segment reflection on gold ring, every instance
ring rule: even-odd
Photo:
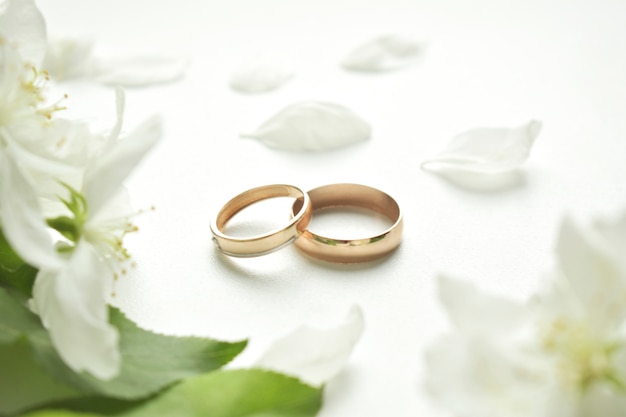
[[[381,233],[374,236],[357,239],[340,239],[322,236],[314,233],[306,229],[295,242],[296,247],[304,253],[315,258],[330,262],[343,263],[352,263],[372,261],[387,255],[394,251],[400,244],[403,225],[403,217],[399,206],[395,200],[387,194],[374,188],[363,185],[343,183],[327,185],[308,191],[313,212],[328,207],[347,206],[365,208],[375,211],[383,215],[393,222],[393,225]],[[300,212],[306,203],[303,198],[298,198],[292,206],[292,217]]]
[[[295,240],[305,229],[309,222],[311,214],[310,200],[307,193],[292,185],[276,184],[253,188],[238,195],[225,204],[211,223],[211,230],[216,247],[226,255],[238,257],[250,257],[264,255],[282,248]],[[223,230],[228,221],[238,212],[256,202],[273,197],[292,197],[298,199],[300,206],[286,226],[263,234],[242,238],[226,235]]]

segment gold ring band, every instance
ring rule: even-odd
[[[357,184],[332,184],[319,187],[308,191],[313,212],[327,207],[348,206],[370,209],[383,215],[392,221],[393,225],[381,233],[374,236],[361,239],[352,239],[348,240],[331,238],[318,235],[306,229],[295,242],[296,247],[305,254],[324,261],[339,263],[350,263],[367,262],[380,258],[393,252],[400,245],[403,223],[403,217],[399,206],[395,200],[387,194],[374,188]],[[306,202],[300,198],[295,201],[292,207],[292,216],[301,212]]]
[[[211,230],[216,247],[227,255],[237,257],[251,257],[263,255],[273,252],[292,242],[304,231],[310,220],[311,214],[310,198],[307,193],[294,186],[281,184],[273,184],[254,188],[237,195],[225,204],[211,223]],[[263,234],[242,238],[225,235],[223,231],[226,224],[238,212],[256,202],[275,197],[292,197],[297,199],[300,203],[299,209],[292,214],[292,218],[286,226]]]

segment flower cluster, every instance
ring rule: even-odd
[[[94,133],[87,123],[61,118],[65,97],[50,103],[44,93],[49,76],[40,66],[45,56],[47,40],[45,22],[33,0],[7,0],[0,16],[0,217],[1,231],[13,251],[27,263],[38,270],[32,290],[31,309],[39,315],[61,357],[75,372],[86,371],[101,379],[110,379],[117,375],[120,365],[117,330],[109,324],[107,302],[114,276],[128,256],[122,244],[125,234],[134,230],[131,220],[134,213],[122,182],[160,137],[160,121],[154,117],[121,139],[124,93],[117,91],[117,122],[108,134]]]
[[[587,416],[622,417],[626,408],[626,257],[626,212],[620,218],[583,224],[566,217],[561,226],[556,246],[557,258],[556,267],[546,279],[547,287],[524,304],[483,294],[469,284],[443,277],[440,281],[440,297],[457,331],[445,337],[427,353],[429,372],[427,383],[434,397],[458,416],[547,416],[554,417]]]

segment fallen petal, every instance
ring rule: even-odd
[[[476,128],[455,136],[441,152],[435,157],[422,163],[422,168],[436,172],[451,171],[490,174],[508,172],[520,166],[528,157],[532,146],[541,129],[541,122],[533,120],[522,126],[515,128]]]
[[[361,45],[351,52],[341,61],[341,65],[347,69],[358,71],[382,72],[401,68],[411,64],[419,57],[422,51],[422,44],[419,42],[407,36],[396,34],[377,37]]]
[[[269,147],[279,149],[297,151],[319,151],[342,147],[368,139],[371,133],[371,128],[369,124],[346,107],[333,103],[309,101],[290,105],[268,120],[253,132],[242,134],[241,137],[249,137],[257,139]]]
[[[364,330],[364,320],[362,311],[358,306],[354,306],[343,323],[335,327],[327,329],[318,329],[307,326],[303,326],[277,340],[273,344],[256,362],[257,367],[273,370],[295,376],[314,386],[320,386],[341,371]]]
[[[231,75],[230,80],[230,86],[234,89],[242,92],[251,93],[270,91],[278,88],[290,79],[294,73],[294,67],[291,61],[282,56],[274,54],[263,54],[255,57],[236,68]]]
[[[188,59],[180,57],[154,56],[137,56],[121,58],[96,59],[94,63],[94,79],[99,82],[108,85],[127,87],[137,87],[170,82],[180,79],[183,75],[188,65]]]

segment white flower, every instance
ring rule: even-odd
[[[12,246],[23,259],[35,267],[55,264],[52,245],[40,204],[55,198],[62,189],[59,184],[60,180],[80,188],[82,173],[89,159],[104,142],[104,137],[92,134],[85,123],[53,118],[53,114],[62,108],[56,103],[42,106],[44,100],[42,92],[46,77],[34,68],[24,64],[17,50],[9,44],[0,44],[0,126],[0,209],[2,229]]]
[[[161,133],[159,119],[150,119],[126,138],[110,145],[86,170],[82,193],[72,191],[66,203],[73,216],[51,220],[54,225],[73,241],[73,246],[58,266],[41,269],[36,279],[33,291],[32,307],[40,316],[63,360],[76,372],[86,371],[101,379],[109,379],[115,377],[119,371],[120,361],[117,330],[108,323],[107,300],[113,278],[118,273],[119,263],[129,257],[121,243],[125,234],[134,230],[130,220],[133,213],[122,185],[123,181],[146,153],[155,143]]]
[[[36,68],[45,53],[45,22],[32,0],[10,0],[1,4],[0,25],[0,218],[3,233],[13,248],[26,262],[39,269],[33,289],[32,307],[39,315],[62,359],[76,372],[86,371],[99,378],[110,379],[118,373],[120,364],[117,330],[108,323],[107,301],[112,280],[121,263],[129,257],[122,244],[123,235],[134,230],[129,218],[134,214],[122,184],[124,180],[159,137],[160,124],[157,119],[151,119],[125,139],[117,140],[121,129],[123,109],[123,94],[118,90],[117,103],[117,122],[109,136],[93,135],[86,124],[52,117],[62,107],[57,103],[45,105],[42,90],[48,75]],[[65,194],[61,211],[43,210],[41,204]],[[66,238],[54,244],[49,226]]]
[[[271,148],[296,151],[322,151],[346,146],[368,139],[371,133],[371,126],[363,119],[344,106],[332,103],[324,102],[308,101],[289,105],[252,132],[243,134],[240,136],[255,138]]]
[[[342,370],[348,360],[364,329],[364,322],[363,313],[359,306],[354,306],[342,324],[325,329],[320,329],[304,326],[298,328],[274,342],[260,358],[256,361],[255,366],[280,372],[295,376],[314,386],[321,386]]]
[[[479,293],[470,285],[446,278],[440,279],[440,296],[457,332],[448,335],[428,351],[426,361],[428,370],[427,387],[435,399],[458,416],[476,417],[505,416],[523,417],[622,416],[626,399],[626,260],[626,215],[616,221],[597,222],[588,228],[577,225],[569,219],[564,219],[557,244],[558,268],[550,277],[548,288],[535,296],[525,305]]]
[[[45,24],[41,15],[31,0],[15,1],[10,0],[5,3],[3,12],[0,16],[0,213],[3,233],[17,252],[31,265],[38,267],[55,265],[57,262],[44,219],[39,213],[38,197],[24,171],[24,154],[41,153],[41,133],[46,127],[47,122],[56,106],[42,106],[41,86],[45,79],[45,74],[38,73],[34,66],[24,62],[22,54],[29,59],[31,63],[37,63],[42,57],[40,45],[45,43]]]

